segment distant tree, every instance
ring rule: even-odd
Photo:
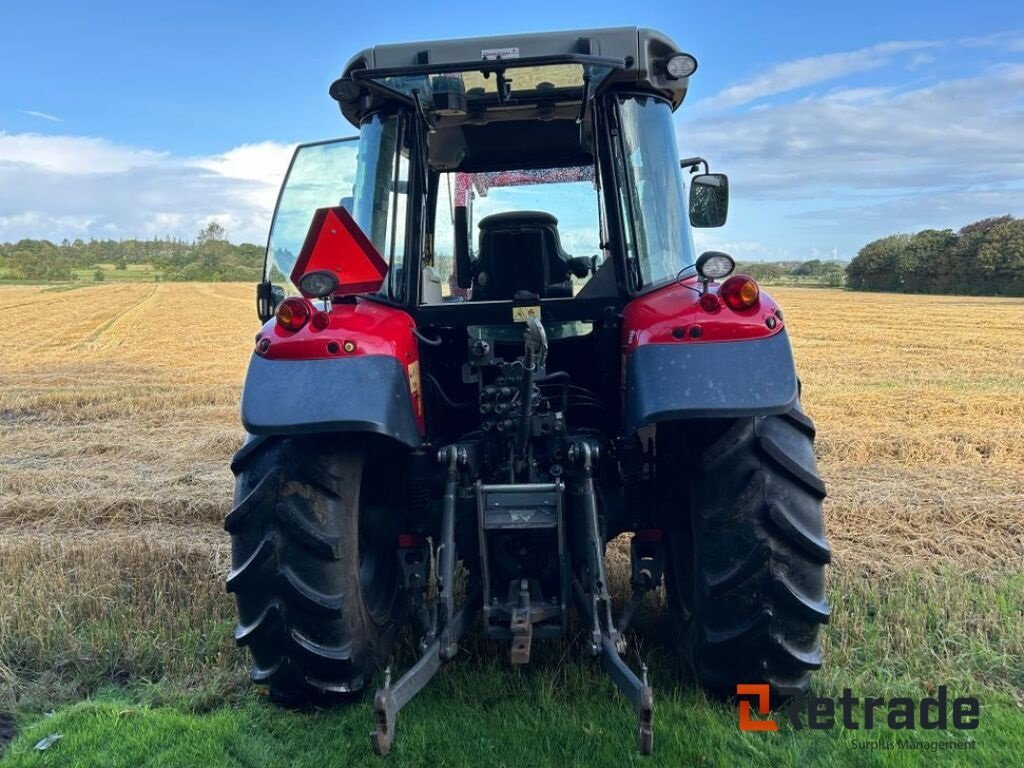
[[[171,238],[148,240],[63,240],[58,244],[49,241],[24,239],[16,243],[0,243],[0,274],[6,279],[23,279],[49,282],[75,279],[76,269],[88,279],[95,279],[94,271],[101,265],[113,264],[115,272],[103,272],[103,279],[114,279],[131,264],[146,264],[166,280],[186,279],[200,281],[228,280],[250,282],[258,281],[262,272],[264,247],[253,244],[233,245],[225,239],[225,230],[218,224],[211,222],[199,234],[193,243]]]
[[[984,280],[985,293],[1000,295],[1024,295],[1024,218],[1004,222],[992,227],[985,233],[984,240],[977,252],[976,263],[977,270]]]
[[[911,236],[901,254],[899,272],[903,291],[910,293],[925,293],[934,291],[936,268],[943,262],[947,253],[955,246],[957,237],[950,229],[945,230],[924,230]]]
[[[1008,216],[988,218],[969,224],[956,233],[949,230],[924,230],[913,235],[896,235],[874,241],[865,246],[847,268],[848,286],[860,290],[899,290],[907,292],[952,293],[987,295],[1024,295],[1024,221]]]
[[[105,280],[105,274],[104,270],[100,269],[96,269],[93,274],[93,280],[96,282],[101,282]]]
[[[209,242],[226,241],[227,237],[226,231],[222,225],[215,221],[210,221],[198,234],[196,239],[197,245],[201,246]]]
[[[795,276],[815,276],[821,273],[822,267],[822,262],[817,258],[801,263],[792,269],[791,274]]]
[[[901,273],[903,256],[910,239],[909,235],[900,234],[878,239],[864,246],[846,268],[847,284],[855,290],[880,291],[899,291],[902,287]]]
[[[737,265],[737,272],[749,275],[758,281],[768,283],[777,280],[787,274],[787,270],[781,264],[770,262],[750,262]]]
[[[992,291],[990,284],[992,275],[984,266],[979,264],[979,252],[993,230],[1014,221],[1012,216],[1006,216],[986,218],[967,225],[959,231],[956,245],[945,255],[937,269],[935,291],[941,293],[963,293],[986,294]]]

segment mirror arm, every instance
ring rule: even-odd
[[[698,172],[700,163],[704,165],[704,172],[705,174],[709,173],[709,166],[706,160],[701,157],[692,157],[679,160],[681,169],[685,170],[688,168],[690,173],[693,174]]]

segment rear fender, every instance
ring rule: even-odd
[[[241,415],[244,428],[253,435],[275,435],[332,432],[358,432],[384,435],[412,448],[422,443],[424,420],[418,353],[411,317],[403,311],[364,299],[333,305],[326,326],[319,330],[310,322],[297,332],[287,332],[271,319],[258,334],[243,389]]]
[[[623,410],[623,432],[628,435],[643,426],[664,421],[691,418],[725,418],[782,413],[791,409],[797,401],[798,385],[794,361],[779,307],[763,291],[756,306],[738,313],[722,305],[714,312],[701,307],[699,285],[693,278],[637,298],[625,308],[623,322],[625,398]],[[717,286],[710,285],[709,291],[716,294]]]

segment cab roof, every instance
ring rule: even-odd
[[[360,51],[347,63],[342,76],[331,87],[331,95],[337,100],[345,117],[357,127],[365,117],[390,101],[407,101],[417,81],[427,84],[418,92],[431,91],[429,83],[448,82],[454,77],[466,81],[463,98],[481,103],[489,96],[487,82],[491,83],[494,98],[503,103],[497,92],[504,91],[515,97],[514,101],[548,100],[554,107],[580,102],[586,93],[616,85],[659,94],[670,101],[674,110],[684,100],[689,78],[671,78],[664,67],[668,58],[683,51],[665,34],[649,28],[621,27],[485,37],[380,45]],[[594,80],[584,90],[582,72]],[[506,76],[512,83],[502,88],[500,84]]]

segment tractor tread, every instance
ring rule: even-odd
[[[823,659],[819,642],[815,642],[814,647],[809,651],[803,651],[797,648],[781,636],[772,635],[772,644],[786,656],[787,661],[798,667],[808,670],[816,670],[821,668]]]
[[[292,628],[289,633],[292,640],[303,652],[319,660],[334,662],[350,662],[352,658],[352,646],[350,642],[337,646],[329,646],[317,643],[306,637],[296,629]]]
[[[807,596],[782,573],[774,570],[772,574],[774,591],[780,601],[794,611],[801,614],[806,620],[820,624],[827,624],[830,619],[830,613],[827,603],[824,599],[815,600]]]
[[[341,556],[340,547],[340,537],[330,536],[319,529],[304,516],[298,513],[293,504],[283,502],[279,500],[274,509],[274,514],[291,537],[322,557],[338,560]]]
[[[776,463],[820,499],[824,499],[827,494],[824,484],[818,475],[813,470],[809,470],[796,460],[792,456],[779,441],[769,435],[762,435],[759,439],[762,450]]]
[[[282,660],[278,659],[275,663],[268,667],[261,667],[254,665],[251,668],[249,673],[251,681],[258,684],[266,684],[278,673],[282,666]]]
[[[670,562],[683,563],[682,570],[666,571],[671,602],[683,625],[689,660],[698,680],[713,693],[732,695],[737,683],[767,682],[780,697],[809,689],[810,672],[821,667],[820,627],[830,619],[825,593],[824,568],[832,556],[823,530],[822,501],[827,489],[817,473],[813,449],[814,425],[797,407],[787,414],[736,419],[734,423],[666,430],[662,448],[671,468],[682,461],[696,468],[687,481],[689,504],[682,511],[689,524],[666,523]],[[661,494],[666,513],[679,516],[678,486],[668,482]]]
[[[270,699],[286,707],[299,707],[336,701],[341,693],[347,699],[365,689],[392,649],[408,607],[395,581],[395,602],[386,620],[370,615],[359,580],[359,509],[352,502],[358,499],[365,454],[316,437],[251,439],[235,457],[236,503],[224,521],[232,539],[232,568],[227,577],[227,590],[235,595],[239,619],[234,633],[237,645],[247,647],[251,658],[250,679],[267,687]]]
[[[258,579],[258,572],[263,564],[273,557],[276,545],[276,533],[272,530],[267,532],[259,543],[253,550],[245,562],[230,571],[226,579],[226,592],[231,593],[236,593],[240,590],[245,588],[247,582],[252,582]]]
[[[237,624],[235,632],[236,644],[240,646],[250,645],[259,637],[272,631],[274,624],[281,618],[282,607],[280,602],[274,600],[267,604],[256,620],[249,624]]]
[[[281,588],[293,596],[297,602],[312,611],[327,616],[338,616],[343,608],[343,593],[329,594],[317,590],[310,586],[299,577],[292,568],[283,564],[278,571],[281,581]]]
[[[780,416],[784,419],[792,424],[801,431],[808,437],[812,439],[816,437],[816,429],[812,420],[801,411],[797,409],[793,409]]]
[[[814,561],[823,565],[831,562],[831,550],[825,538],[813,533],[790,512],[787,507],[779,503],[771,503],[769,507],[769,517],[783,536],[793,545]]]
[[[734,645],[740,643],[748,643],[753,639],[766,636],[774,614],[770,608],[763,608],[752,616],[724,630],[717,630],[704,627],[704,645],[713,646]]]
[[[763,506],[765,490],[767,479],[766,473],[762,471],[755,471],[741,493],[727,505],[709,506],[699,512],[708,525],[709,529],[714,529],[727,524],[738,519],[744,519],[747,515],[754,514]]]
[[[714,572],[704,572],[704,586],[706,594],[713,596],[720,595],[736,587],[760,571],[770,556],[770,548],[766,545],[753,547],[743,560],[722,571]]]
[[[276,494],[277,488],[280,481],[280,473],[275,470],[266,473],[256,486],[248,495],[235,505],[225,518],[224,529],[229,532],[235,531],[239,526],[243,524],[248,516],[264,506],[268,499],[272,499]]]
[[[247,440],[235,453],[230,464],[230,468],[232,472],[236,477],[244,471],[248,465],[256,460],[264,448],[268,447],[274,443],[274,439],[268,436],[251,436],[251,439]]]
[[[736,424],[732,427],[705,451],[701,459],[700,468],[705,471],[714,469],[738,450],[742,450],[748,441],[753,429],[752,423],[748,420],[738,420]]]

